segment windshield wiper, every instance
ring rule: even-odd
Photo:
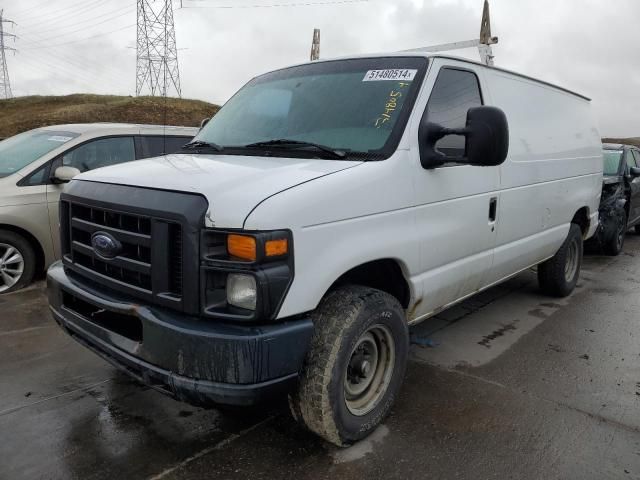
[[[214,150],[218,152],[222,152],[225,148],[215,143],[197,140],[186,144],[181,147],[182,150],[191,150],[210,149]]]
[[[277,139],[273,140],[253,143],[243,146],[246,148],[251,148],[276,147],[286,149],[293,149],[312,148],[325,153],[337,159],[342,159],[346,158],[347,154],[345,151],[334,149],[330,147],[310,142],[287,139]]]

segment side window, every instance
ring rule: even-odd
[[[139,136],[141,149],[140,150],[140,159],[153,157],[178,152],[182,146],[191,141],[191,137],[153,136]]]
[[[133,137],[113,137],[95,140],[85,144],[64,154],[62,158],[62,165],[78,168],[82,172],[98,168],[135,160],[135,150]]]
[[[640,151],[634,150],[632,150],[628,153],[633,153],[634,160],[633,162],[634,164],[633,165],[629,164],[630,169],[631,168],[636,167],[639,165],[640,165]]]
[[[430,96],[425,113],[429,121],[450,128],[463,128],[466,124],[467,113],[470,108],[483,105],[478,77],[472,72],[450,68],[443,68],[439,73]],[[464,155],[465,143],[465,137],[452,135],[444,138],[437,143],[436,147],[448,156],[459,156]]]
[[[39,168],[31,174],[23,179],[17,184],[20,186],[31,186],[44,185],[49,182],[49,171],[51,162],[47,162],[47,163]]]

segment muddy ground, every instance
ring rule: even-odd
[[[640,237],[630,235],[623,254],[617,258],[587,256],[578,289],[569,299],[551,299],[538,294],[534,272],[527,272],[414,328],[411,360],[403,391],[389,418],[368,440],[343,450],[328,445],[297,427],[289,416],[285,401],[251,410],[206,410],[190,407],[136,384],[63,334],[49,316],[42,284],[16,294],[0,297],[0,479],[128,479],[246,479],[490,479],[640,479]]]

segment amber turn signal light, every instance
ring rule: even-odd
[[[288,242],[286,238],[285,239],[271,240],[266,241],[265,246],[265,256],[269,257],[286,255],[288,252]]]
[[[232,256],[251,261],[256,261],[256,240],[254,237],[242,235],[230,234],[227,238],[227,247],[228,253]]]

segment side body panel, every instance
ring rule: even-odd
[[[43,251],[46,265],[50,264],[55,259],[49,222],[46,198],[46,185],[17,187],[16,183],[22,178],[17,175],[13,175],[0,180],[0,188],[3,194],[0,204],[0,224],[16,227],[29,233],[38,241]]]
[[[279,313],[280,318],[315,309],[324,294],[341,275],[354,267],[376,259],[390,258],[399,262],[410,284],[412,300],[419,297],[420,258],[415,220],[414,195],[412,177],[414,173],[406,150],[399,150],[390,159],[380,162],[370,162],[319,178],[266,199],[250,213],[244,224],[245,229],[251,230],[291,228],[294,241],[295,277]]]
[[[500,168],[501,185],[497,221],[497,239],[490,284],[494,283],[516,272],[553,256],[566,238],[571,220],[579,209],[587,207],[591,227],[584,237],[589,237],[595,232],[602,179],[602,146],[599,132],[588,101],[552,87],[496,70],[485,69],[489,101],[504,110],[509,121],[510,143],[508,159]]]

